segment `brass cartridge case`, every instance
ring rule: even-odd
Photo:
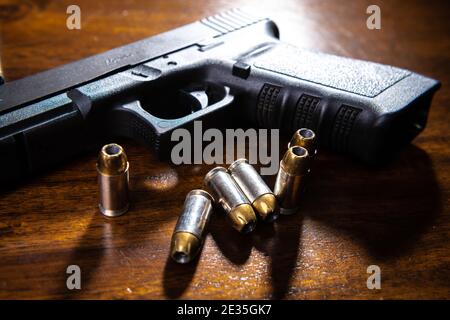
[[[304,181],[309,169],[309,162],[308,151],[302,147],[295,146],[289,148],[280,162],[280,167],[277,176],[274,189],[274,193],[277,198],[281,208],[280,211],[281,214],[292,214],[298,209],[301,199],[300,195],[304,187]]]

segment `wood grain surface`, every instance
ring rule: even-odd
[[[440,80],[443,86],[435,96],[426,130],[387,167],[373,169],[343,156],[321,151],[316,161],[312,177],[299,214],[282,218],[274,225],[260,224],[252,235],[241,236],[229,227],[222,215],[214,215],[202,254],[192,265],[177,265],[167,258],[171,235],[187,191],[202,186],[202,178],[211,166],[173,166],[155,159],[145,148],[130,141],[121,141],[129,156],[131,171],[132,209],[125,215],[116,219],[106,219],[97,211],[96,150],[81,156],[0,195],[0,299],[45,299],[49,298],[92,299],[159,299],[170,298],[239,299],[276,298],[299,299],[450,299],[450,118],[448,109],[450,104],[450,13],[448,1],[267,1],[263,0],[235,1],[139,1],[125,0],[102,1],[0,0],[1,41],[0,53],[5,77],[10,81],[159,33],[229,8],[242,7],[270,14],[280,27],[281,39],[301,47],[404,67]],[[66,27],[66,7],[74,2],[82,8],[82,29],[70,31]],[[80,265],[82,272],[82,290],[69,291],[66,287],[66,267],[73,264]],[[382,30],[366,29],[366,8],[373,2],[382,8]],[[366,286],[368,265],[378,265],[381,269],[382,289],[369,291]]]

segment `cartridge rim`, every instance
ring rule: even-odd
[[[202,189],[193,189],[195,190],[191,190],[186,196],[186,198],[190,196],[196,195],[200,195],[203,196],[208,199],[212,202],[214,202],[214,200],[210,193]]]
[[[230,173],[233,172],[234,169],[239,165],[243,163],[249,164],[247,163],[249,163],[247,159],[243,158],[242,158],[235,160],[228,168],[228,170]]]
[[[117,210],[107,209],[105,209],[100,203],[98,206],[101,213],[105,216],[110,218],[114,218],[122,215],[126,213],[129,209],[129,204],[125,204],[127,205],[122,208]]]
[[[224,167],[218,166],[212,169],[205,175],[204,180],[204,184],[208,184],[211,180],[215,174],[217,174],[219,172],[223,172],[228,174],[228,172]]]

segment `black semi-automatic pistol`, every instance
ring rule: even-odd
[[[0,165],[4,169],[0,181],[16,180],[77,154],[97,137],[126,136],[141,142],[163,155],[169,149],[171,132],[177,128],[192,128],[194,120],[201,120],[207,126],[223,126],[228,118],[243,119],[248,126],[263,128],[279,128],[283,134],[291,134],[298,128],[306,127],[315,130],[321,147],[350,154],[366,162],[377,163],[387,158],[414,138],[425,126],[432,97],[440,85],[436,80],[396,67],[302,50],[279,40],[279,32],[275,23],[267,18],[258,18],[237,8],[122,47],[47,71],[0,85]]]

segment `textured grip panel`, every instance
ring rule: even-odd
[[[266,19],[267,18],[256,17],[248,13],[238,9],[234,9],[212,16],[200,20],[201,23],[221,33],[222,35],[230,32],[235,31],[253,24]]]
[[[302,94],[297,103],[294,115],[292,121],[291,131],[293,132],[300,128],[304,128],[317,129],[313,127],[313,117],[317,106],[320,101],[320,99],[316,97],[304,94]]]
[[[105,119],[106,131],[116,136],[122,136],[131,138],[151,148],[158,153],[161,146],[160,135],[150,126],[148,122],[139,115],[139,113],[133,112],[133,109],[139,110],[140,105],[134,102],[124,106],[117,106],[111,109],[107,116],[109,117]]]
[[[330,142],[330,147],[335,150],[341,152],[346,152],[348,148],[348,144],[351,132],[355,121],[358,115],[361,111],[361,109],[356,108],[345,105],[342,105],[338,111],[336,115],[335,119],[331,133]]]
[[[160,148],[160,139],[158,135],[152,130],[151,130],[146,122],[139,118],[132,118],[130,129],[131,131],[130,137],[134,137],[146,145],[152,147],[157,153]]]
[[[276,111],[276,102],[281,89],[280,87],[268,84],[264,84],[258,96],[257,103],[257,120],[259,126],[268,128],[272,127],[272,121],[274,118],[274,114]]]
[[[282,44],[274,47],[268,51],[256,57],[253,62],[256,67],[269,71],[289,76],[360,95],[370,97],[374,97],[397,82],[410,75],[409,71],[385,65],[331,55],[301,50],[289,45]]]

